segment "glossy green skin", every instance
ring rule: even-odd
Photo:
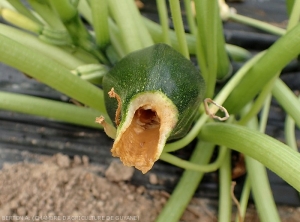
[[[122,118],[121,125],[127,111],[127,108],[131,100],[137,93],[159,91],[163,92],[174,104],[177,108],[179,113],[178,117],[178,121],[169,138],[172,139],[183,137],[189,130],[197,112],[200,104],[202,102],[205,91],[205,83],[200,73],[191,62],[173,48],[165,44],[157,44],[147,48],[131,53],[118,62],[115,66],[103,79],[103,86],[105,97],[105,102],[107,111],[111,119],[114,120],[117,107],[117,103],[115,99],[109,98],[108,93],[112,87],[121,98],[122,102],[122,108],[121,112]]]

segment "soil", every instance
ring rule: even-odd
[[[124,167],[119,161],[112,162],[110,166],[106,169],[98,165],[89,164],[88,157],[84,156],[81,157],[77,156],[71,159],[67,156],[60,154],[50,157],[40,157],[41,163],[27,163],[23,162],[12,164],[4,164],[3,168],[0,172],[0,221],[137,221],[150,222],[154,221],[169,197],[168,193],[164,191],[154,190],[148,190],[142,186],[134,186],[129,183],[134,171],[133,168]],[[217,221],[217,201],[200,198],[194,198],[190,203],[180,221],[195,222],[193,221],[210,222]],[[295,222],[300,220],[300,208],[280,207],[280,213],[283,221]],[[258,216],[253,206],[248,209],[246,221],[259,221]],[[150,178],[154,184],[157,180],[154,173]]]

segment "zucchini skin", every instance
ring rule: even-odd
[[[131,100],[137,95],[144,92],[152,92],[159,91],[165,94],[173,103],[177,107],[178,113],[178,120],[168,139],[176,139],[184,136],[189,130],[205,94],[205,82],[198,69],[187,59],[173,48],[165,44],[155,44],[155,45],[130,53],[117,63],[103,78],[103,84],[104,96],[107,112],[112,121],[114,120],[116,111],[118,105],[116,100],[109,97],[108,92],[113,88],[120,97],[122,102],[121,113],[121,125],[123,119],[126,115],[128,106]]]

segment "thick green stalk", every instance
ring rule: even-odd
[[[192,7],[193,7],[192,4],[193,2],[190,0],[184,0],[184,4],[187,20],[190,31],[191,34],[196,35],[197,31],[197,25],[196,27],[195,17]]]
[[[90,25],[93,25],[93,21],[92,14],[89,2],[88,1],[84,1],[80,0],[78,5],[77,9],[79,12],[82,17],[83,15],[83,18],[87,20]]]
[[[250,101],[254,98],[257,93],[262,89],[265,84],[269,81],[286,65],[300,53],[300,24],[282,37],[268,49],[261,59],[249,70],[247,74],[240,83],[234,90],[228,98],[224,104],[224,105],[230,113],[236,113]]]
[[[41,25],[43,24],[31,13],[31,12],[28,8],[24,6],[20,0],[9,0],[9,2],[17,11],[25,16],[31,20]]]
[[[198,27],[196,48],[197,50],[197,58],[203,75],[207,85],[206,97],[212,97],[214,94],[215,85],[217,76],[217,74],[219,79],[222,79],[230,73],[231,67],[227,53],[225,50],[225,42],[223,32],[218,5],[218,1],[214,0],[210,0],[208,1],[197,1],[195,2],[197,14],[197,19]]]
[[[36,13],[52,28],[56,30],[66,30],[63,24],[60,20],[56,15],[55,13],[51,8],[48,2],[49,1],[44,1],[28,0],[29,3]]]
[[[271,221],[278,222],[281,220],[280,219],[272,193],[266,169],[263,164],[252,158],[248,156],[245,156],[247,171],[250,181],[252,191],[255,202],[256,207],[259,213],[260,220],[263,222],[267,222]],[[271,97],[270,93],[265,102],[262,112],[262,116],[260,121],[259,132],[264,133],[267,123],[270,106],[271,101]],[[246,125],[250,128],[256,130],[258,129],[255,119],[253,119]]]
[[[74,7],[70,1],[66,0],[60,0],[59,2],[55,2],[55,0],[47,0],[49,1],[51,6],[53,7],[60,17],[63,23],[72,22],[72,21],[77,15],[77,11],[75,7]]]
[[[81,61],[69,53],[68,53],[60,48],[57,47],[49,44],[47,44],[41,41],[35,36],[10,26],[4,24],[0,24],[0,34],[1,34],[15,41],[20,43],[25,46],[35,50],[54,60],[69,69],[74,69],[79,66],[84,65],[84,62]]]
[[[120,58],[123,58],[126,54],[125,46],[124,45],[122,41],[122,39],[120,35],[120,31],[116,25],[112,20],[113,19],[109,19],[109,29],[111,38],[111,42],[113,46]]]
[[[109,32],[108,19],[108,0],[90,0],[93,22],[93,26],[95,33],[96,38],[96,42],[99,48],[103,49],[109,44],[110,40]]]
[[[12,9],[0,8],[0,14],[4,20],[18,27],[34,33],[36,34],[40,34],[41,33],[43,28],[42,27],[40,24],[28,18],[22,14],[16,11],[10,10]]]
[[[95,123],[95,118],[101,115],[101,112],[95,110],[90,108],[84,107],[75,106],[75,105],[36,97],[0,91],[0,109],[12,111],[17,112],[49,118],[53,120],[76,124],[89,127],[98,128],[102,128],[102,126]]]
[[[119,29],[123,41],[123,45],[125,49],[126,54],[143,48],[143,45],[138,31],[135,22],[132,18],[130,8],[127,2],[132,0],[125,0],[121,1],[117,0],[109,0],[108,3],[109,3],[109,7],[110,13]]]
[[[210,98],[214,96],[216,80],[217,75],[218,57],[217,47],[218,43],[217,42],[218,39],[217,34],[221,35],[223,33],[219,32],[218,33],[219,20],[218,1],[216,0],[207,0],[207,7],[203,9],[208,12],[204,14],[208,15],[207,16],[205,20],[207,26],[207,30],[203,34],[206,35],[205,41],[201,44],[204,45],[206,49],[207,64],[209,76],[208,75],[208,80],[206,83],[206,97]],[[200,23],[198,26],[203,24],[204,23]]]
[[[58,14],[68,31],[72,39],[74,45],[79,46],[85,50],[89,52],[96,57],[103,63],[108,64],[107,60],[100,50],[98,50],[98,48],[92,37],[86,28],[79,16],[79,14],[76,8],[67,0],[62,0],[58,1],[54,0],[49,0],[50,3],[52,7]]]
[[[281,177],[288,183],[300,192],[300,176],[299,178],[300,170],[299,164],[300,162],[300,154],[277,140],[254,130],[244,127],[230,124],[216,123],[209,123],[204,125],[200,133],[200,138],[205,141],[210,142],[229,147],[245,154],[257,160]]]
[[[222,19],[221,21],[219,9],[218,12],[218,18],[216,22],[218,23],[217,28],[217,38],[216,42],[217,52],[217,79],[220,80],[226,79],[232,72],[232,66],[229,59],[228,54],[226,50],[225,37],[224,38]]]
[[[169,30],[168,13],[167,9],[166,2],[165,0],[156,0],[157,8],[159,16],[160,23],[162,30],[162,38],[164,43],[170,45],[171,45],[170,34]]]
[[[294,27],[299,23],[300,15],[300,0],[295,0],[293,6],[293,7],[289,20],[287,28],[287,31],[291,30]]]
[[[276,207],[271,190],[267,174],[265,167],[259,162],[256,160],[250,157],[247,156],[245,157],[247,169],[252,169],[247,171],[249,176],[250,180],[251,187],[255,202],[256,207],[259,213],[259,217],[261,222],[271,222],[269,221],[279,222],[280,218],[276,209]]]
[[[196,42],[194,45],[195,49],[196,47],[196,52],[197,60],[201,70],[202,75],[206,83],[209,81],[209,75],[210,75],[208,66],[207,49],[206,44],[205,46],[207,36],[205,33],[208,29],[206,21],[207,17],[207,12],[206,8],[207,6],[207,2],[206,0],[204,1],[195,1],[196,17],[197,25],[197,29]]]
[[[104,102],[103,94],[102,90],[72,74],[71,72],[61,65],[50,58],[32,49],[22,45],[0,34],[0,61],[21,71],[44,83],[81,102],[103,113],[106,113]]]
[[[124,57],[126,55],[125,50],[125,48],[120,35],[120,32],[117,26],[111,18],[109,16],[108,20],[109,26],[108,24],[109,30],[109,32],[110,40],[115,50],[120,58]],[[93,20],[91,14],[92,14],[91,9],[89,5],[86,1],[80,1],[79,3],[79,7],[78,9],[81,15],[91,24],[93,24]]]
[[[278,102],[283,108],[294,120],[298,127],[300,127],[300,114],[299,116],[300,110],[300,103],[296,96],[295,95],[286,85],[282,80],[278,79],[275,82],[274,87],[272,91],[272,93],[275,98]]]
[[[143,48],[148,47],[154,44],[154,43],[150,34],[148,30],[142,20],[142,16],[137,6],[134,1],[128,1],[128,5],[130,13],[132,19],[135,23],[135,28],[137,29],[140,40]]]
[[[219,202],[218,217],[218,221],[221,222],[230,222],[231,220],[232,205],[231,196],[231,157],[231,153],[229,149],[228,148],[224,160],[219,170],[219,178],[220,182],[219,183]]]
[[[188,59],[190,58],[186,40],[185,35],[181,13],[180,2],[177,0],[169,0],[170,4],[171,13],[174,27],[177,39],[178,40],[179,50],[182,54],[183,55]]]
[[[192,170],[186,170],[183,174],[178,183],[171,196],[158,217],[156,222],[175,222],[179,221],[181,216],[186,208],[197,188],[200,182],[204,175],[204,173],[197,172]],[[193,163],[203,164],[207,164],[210,160],[213,153],[214,148],[213,144],[200,141],[197,145],[195,151],[194,151],[190,160]]]

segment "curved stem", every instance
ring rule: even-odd
[[[231,220],[232,203],[231,198],[231,191],[230,193],[231,187],[231,153],[229,149],[227,149],[225,157],[219,171],[219,181],[220,179],[219,186],[219,200],[218,221],[221,222],[230,222]]]
[[[285,122],[284,133],[285,133],[285,137],[287,145],[294,149],[294,150],[298,151],[297,142],[296,144],[295,129],[295,122],[291,116],[287,115]]]
[[[298,127],[300,127],[300,117],[299,113],[300,107],[300,103],[296,96],[295,95],[286,85],[282,80],[278,79],[275,82],[274,87],[272,91],[272,93],[275,98],[283,108],[294,120]]]
[[[227,148],[225,147],[220,147],[219,155],[215,161],[215,162],[205,165],[201,165],[193,163],[189,161],[183,160],[171,154],[165,152],[161,154],[160,159],[173,165],[183,168],[187,170],[192,170],[201,172],[206,173],[216,171],[220,166],[222,164],[227,153]]]
[[[263,222],[270,222],[268,221],[280,222],[280,218],[276,206],[272,193],[266,169],[264,165],[256,160],[248,156],[245,156],[246,166],[247,166],[247,170],[250,180],[251,187],[256,206],[259,213],[260,220]],[[265,102],[262,112],[259,128],[259,132],[264,133],[267,123],[270,106],[271,100],[271,94],[269,94]],[[246,125],[252,129],[258,129],[255,119],[253,119]]]
[[[230,124],[214,123],[209,123],[204,125],[200,133],[200,138],[206,141],[229,147],[245,154],[257,160],[281,177],[288,183],[300,192],[300,176],[299,178],[300,170],[299,164],[300,160],[300,154],[279,141],[259,132],[240,126]]]
[[[229,19],[230,19],[237,22],[252,26],[253,27],[257,28],[270,33],[273,34],[281,36],[285,34],[286,32],[287,31],[283,29],[258,20],[241,15],[234,13],[230,13],[229,15]]]
[[[67,69],[50,58],[32,49],[22,45],[0,34],[0,61],[10,66],[14,67],[27,74],[73,98],[99,111],[104,114],[106,113],[103,94],[102,90],[84,80],[80,79],[79,77],[75,76]]]
[[[74,69],[79,66],[84,65],[84,62],[81,61],[69,53],[68,53],[60,48],[57,47],[49,44],[47,44],[39,40],[37,37],[25,32],[20,31],[20,30],[7,25],[1,24],[0,25],[0,34],[1,34],[9,38],[22,44],[23,45],[35,50],[54,60],[69,69]]]
[[[166,2],[165,0],[156,0],[157,7],[159,16],[160,23],[162,28],[162,36],[163,42],[169,45],[171,45],[170,34],[169,30],[168,13],[167,9]]]
[[[100,49],[104,49],[110,41],[109,31],[108,20],[108,0],[90,0],[93,22],[93,26],[95,33],[96,38],[96,42]]]
[[[102,128],[101,125],[95,123],[96,117],[102,115],[101,112],[95,110],[90,108],[84,107],[75,106],[75,105],[36,97],[0,91],[0,109],[8,110],[27,114],[40,116],[52,119],[52,120],[61,121],[69,123],[76,124],[89,127],[98,128]]]
[[[234,45],[228,44],[226,44],[225,47],[228,52],[228,53],[233,60],[238,61],[244,61],[248,60],[251,56],[251,54],[246,50],[240,47]],[[163,41],[162,34],[162,29],[160,25],[144,17],[142,18],[146,26],[149,31],[152,38],[155,43],[159,43]],[[187,40],[188,48],[190,54],[196,54],[197,46],[195,47],[197,37],[191,34],[185,32],[185,36]],[[171,45],[178,50],[179,50],[179,46],[177,40],[175,32],[172,30],[170,30],[169,33],[171,41]]]
[[[251,107],[251,108],[246,114],[242,116],[238,123],[238,124],[243,125],[244,125],[252,118],[256,115],[257,115],[263,104],[270,93],[271,92],[274,85],[275,80],[278,78],[279,72],[278,75],[271,80],[263,89]]]
[[[171,0],[169,1],[170,3],[171,13],[173,21],[174,27],[176,34],[179,46],[179,50],[187,59],[191,58],[189,56],[188,46],[187,48],[187,42],[185,37],[185,33],[181,14],[180,3],[178,0]]]
[[[108,1],[110,13],[115,21],[117,26],[118,26],[123,42],[124,49],[126,54],[143,48],[143,47],[139,34],[138,30],[136,28],[135,21],[132,19],[131,14],[130,7],[128,4],[128,0],[118,1],[120,0],[110,0]]]
[[[184,0],[184,6],[186,14],[188,24],[190,31],[190,32],[192,35],[196,35],[197,29],[197,28],[194,16],[194,11],[196,10],[192,9],[194,2],[190,0]]]
[[[156,220],[156,222],[175,222],[179,221],[181,216],[186,208],[199,184],[204,175],[204,173],[191,170],[186,170],[183,174],[176,186],[171,196]],[[197,164],[207,164],[209,161],[213,153],[214,147],[211,143],[207,143],[202,141],[199,141],[194,152],[193,153],[190,162]]]
[[[299,23],[300,15],[300,0],[295,0],[293,6],[293,7],[289,20],[287,28],[287,31],[291,30],[293,28]]]
[[[244,183],[242,192],[239,203],[240,203],[240,212],[239,211],[237,214],[235,222],[239,222],[243,222],[244,221],[246,213],[247,205],[248,207],[248,202],[250,194],[251,188],[249,176],[247,176]],[[239,213],[240,213],[240,216],[244,219],[241,221],[240,220]]]
[[[296,27],[283,36],[267,50],[263,57],[251,68],[247,74],[240,83],[234,90],[228,98],[224,104],[224,105],[229,112],[236,113],[240,111],[242,107],[243,107],[255,97],[258,92],[262,90],[266,83],[270,81],[277,73],[293,59],[297,57],[299,53],[300,49],[300,23]],[[262,72],[265,75],[261,75]],[[239,98],[243,98],[242,100]]]

